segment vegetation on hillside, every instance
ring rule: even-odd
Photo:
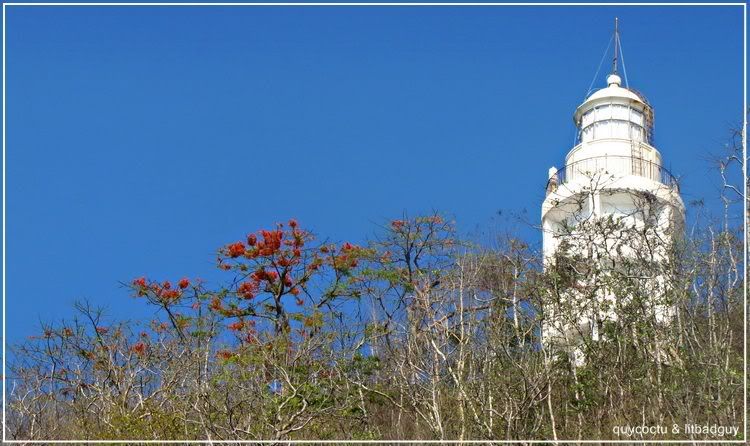
[[[614,218],[576,228],[593,239],[643,240],[643,250],[618,265],[563,250],[546,269],[539,253],[518,237],[500,236],[491,247],[471,243],[457,234],[453,223],[439,214],[391,221],[366,245],[323,242],[294,220],[232,240],[217,251],[217,267],[226,272],[226,282],[219,287],[193,278],[133,278],[128,287],[138,304],[154,306],[159,316],[154,321],[117,322],[88,304],[78,305],[72,321],[44,326],[39,336],[15,347],[7,378],[7,437],[30,440],[75,439],[223,440],[368,439],[494,440],[535,439],[706,439],[711,437],[681,431],[686,423],[741,426],[743,415],[743,231],[730,217],[745,188],[723,184],[727,213],[714,221],[697,213],[676,243],[664,239],[670,260],[656,264],[647,252],[657,242],[647,228],[629,226]],[[560,314],[589,310],[569,305],[570,290],[595,296],[603,288],[617,293],[619,318],[606,322],[599,340],[584,343],[586,363],[576,367],[565,352],[540,343],[540,327],[550,307]],[[615,426],[669,426],[668,434],[617,437]],[[656,301],[676,306],[676,316],[667,327],[655,319],[650,308]],[[722,175],[742,161],[736,151],[719,165]],[[656,283],[647,278],[657,275],[667,279]],[[654,353],[667,351],[667,360]]]

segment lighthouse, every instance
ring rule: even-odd
[[[669,324],[676,311],[667,299],[660,299],[666,292],[669,285],[661,267],[669,261],[671,244],[681,235],[684,219],[684,208],[677,181],[664,166],[664,161],[654,142],[654,110],[644,95],[624,84],[618,69],[621,49],[617,24],[613,38],[615,46],[612,69],[606,80],[606,86],[590,94],[574,111],[573,120],[577,130],[577,138],[561,166],[549,168],[546,193],[541,212],[545,268],[549,269],[556,262],[566,262],[573,258],[583,259],[596,267],[578,279],[578,283],[559,293],[557,300],[562,303],[546,307],[542,327],[542,340],[545,345],[567,350],[578,364],[583,362],[582,344],[600,339],[605,324],[622,318],[622,312],[631,297],[622,287],[610,286],[615,273],[625,277],[638,277],[638,286],[647,287],[654,300],[647,302],[649,314],[658,324]],[[637,264],[643,271],[636,273],[623,271]]]

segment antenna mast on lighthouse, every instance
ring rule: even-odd
[[[619,42],[618,19],[619,18],[615,17],[614,38],[614,55],[612,65],[612,70],[611,74],[617,74],[617,70],[618,50],[620,44]]]

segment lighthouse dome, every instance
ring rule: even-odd
[[[619,76],[615,74],[611,74],[607,79],[608,86],[595,92],[587,98],[581,106],[582,107],[592,101],[596,101],[607,98],[619,98],[631,100],[646,104],[642,97],[627,88],[621,87],[621,80]]]
[[[579,125],[581,116],[595,107],[604,103],[620,103],[624,105],[628,105],[634,108],[642,110],[649,108],[647,101],[642,96],[627,88],[621,87],[621,78],[616,74],[610,74],[607,78],[607,87],[598,90],[586,98],[584,102],[577,108],[574,117],[575,123]]]

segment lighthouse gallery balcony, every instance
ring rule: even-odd
[[[587,181],[596,175],[608,175],[616,178],[628,176],[636,176],[653,180],[679,192],[679,186],[676,178],[665,168],[661,165],[645,159],[628,156],[606,155],[577,160],[559,169],[549,178],[546,188],[548,194],[555,191],[559,186],[567,183]]]

